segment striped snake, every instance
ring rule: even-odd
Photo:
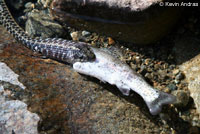
[[[27,35],[23,29],[16,23],[8,9],[8,8],[4,0],[0,0],[0,24],[2,24],[7,30],[10,34],[14,36],[15,39],[20,42],[27,47],[34,51],[38,52],[47,57],[50,58],[67,63],[72,64],[76,62],[80,62],[89,61],[95,59],[95,56],[90,47],[87,43],[81,42],[76,42],[59,38],[49,38],[43,39],[39,37],[35,38],[33,38]]]

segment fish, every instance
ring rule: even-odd
[[[162,108],[163,105],[170,104],[176,102],[176,97],[172,95],[159,90],[154,88],[144,80],[144,79],[141,75],[137,73],[130,67],[125,63],[120,60],[120,59],[115,57],[109,53],[99,48],[91,47],[91,49],[95,55],[96,59],[94,61],[82,62],[75,62],[73,65],[73,69],[79,73],[91,76],[96,78],[104,82],[106,82],[112,85],[116,85],[116,87],[120,90],[122,94],[126,96],[130,95],[131,90],[135,92],[141,96],[145,102],[149,110],[152,115],[156,115],[161,112]]]

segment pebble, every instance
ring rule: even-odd
[[[176,75],[175,79],[178,80],[182,80],[184,77],[183,73],[180,72]]]
[[[108,37],[108,44],[110,45],[114,45],[115,43],[115,41],[110,37]]]
[[[170,90],[171,91],[177,90],[177,86],[176,85],[172,83],[173,84],[170,84],[167,86]]]
[[[86,37],[92,34],[89,32],[84,30],[83,32],[82,30],[82,36]]]
[[[70,33],[71,36],[74,41],[78,41],[78,32],[77,31],[75,32]]]
[[[141,65],[140,68],[140,72],[144,74],[146,74],[147,70],[145,69],[148,68],[144,65]]]
[[[133,70],[136,70],[137,66],[131,62],[130,65]]]
[[[136,63],[139,64],[141,63],[141,60],[139,56],[136,56],[135,59]]]
[[[173,64],[169,66],[169,70],[170,68],[171,70],[175,68],[176,66]]]
[[[174,75],[177,75],[180,71],[178,69],[174,69],[173,72]]]
[[[180,82],[178,79],[176,79],[173,81],[177,84],[181,83]]]
[[[185,91],[180,90],[179,90],[172,91],[172,94],[177,97],[175,98],[177,99],[175,105],[179,107],[184,107],[188,104],[189,100],[189,93],[188,93]]]
[[[32,9],[33,9],[34,5],[33,7],[34,4],[32,2],[28,2],[25,4],[25,8]]]
[[[153,75],[150,73],[146,73],[145,76],[146,78],[151,79],[152,79]]]
[[[148,59],[145,59],[145,64],[148,65],[149,65],[151,61],[148,57]]]
[[[155,64],[154,67],[155,70],[157,70],[161,67],[160,66],[159,64]]]

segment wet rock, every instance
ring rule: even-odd
[[[57,133],[61,134],[70,133],[78,133],[82,134],[87,133],[162,133],[171,133],[170,124],[167,123],[163,125],[159,118],[150,115],[148,110],[143,100],[135,94],[133,94],[129,97],[123,97],[116,87],[101,83],[95,79],[89,77],[85,77],[73,71],[70,66],[51,60],[42,59],[26,48],[20,45],[14,43],[6,47],[0,55],[0,61],[5,63],[16,73],[20,76],[18,80],[27,87],[24,91],[20,98],[26,100],[30,111],[38,114],[41,118],[41,122],[39,123],[38,130],[41,133]],[[177,125],[181,124],[182,128],[176,130],[183,133],[183,129],[188,128],[187,123],[181,123],[176,115],[171,122]],[[18,100],[19,92],[16,88],[12,87],[13,88],[7,88],[8,91],[13,93],[13,99]],[[175,114],[169,108],[166,112],[168,113]]]
[[[26,20],[26,24],[25,28],[28,34],[32,36],[45,38],[52,37],[60,37],[64,36],[64,31],[62,26],[58,23],[52,20],[50,16],[45,12],[47,12],[46,10],[40,11],[39,11],[35,9],[33,10],[27,14],[28,18],[27,22]]]
[[[181,90],[176,90],[171,93],[175,96],[176,96],[176,101],[175,105],[179,107],[184,107],[188,104],[189,100],[189,93],[186,92]]]
[[[10,39],[10,35],[4,28],[0,27],[1,34],[0,35],[0,53],[2,53],[4,48],[7,46],[5,45],[9,45],[7,44],[14,42],[14,39]]]
[[[185,75],[185,77],[188,83],[188,88],[190,92],[191,97],[194,99],[194,102],[197,109],[197,111],[200,115],[200,89],[199,91],[200,87],[200,81],[199,83],[200,79],[200,55],[197,55],[197,56],[181,65],[180,68],[183,71]],[[200,127],[200,124],[199,125]]]
[[[80,29],[85,30],[97,32],[103,35],[106,35],[115,39],[122,40],[128,42],[132,42],[136,44],[148,44],[156,42],[168,33],[179,17],[181,10],[177,7],[168,7],[152,6],[156,3],[160,2],[160,0],[152,0],[148,1],[144,0],[109,0],[108,1],[102,0],[86,0],[88,1],[82,0],[77,1],[67,0],[53,0],[51,7],[51,14],[53,17],[61,22]]]

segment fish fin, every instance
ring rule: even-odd
[[[162,107],[163,105],[170,104],[174,103],[176,101],[176,97],[170,94],[160,91],[157,90],[159,93],[158,99],[157,97],[154,101],[148,102],[146,102],[147,105],[151,114],[153,115],[157,115],[160,111],[161,113]]]

